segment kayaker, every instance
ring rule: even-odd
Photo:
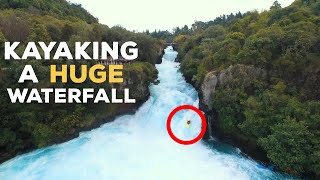
[[[190,128],[191,122],[191,120],[187,120],[186,124],[186,128]]]

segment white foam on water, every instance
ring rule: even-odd
[[[229,153],[210,148],[202,142],[187,146],[178,144],[171,139],[166,130],[166,121],[169,114],[176,106],[187,104],[198,107],[199,101],[197,92],[191,85],[187,84],[179,70],[179,63],[173,62],[178,54],[170,47],[165,50],[162,64],[158,65],[160,85],[150,85],[151,96],[134,115],[125,115],[118,118],[113,122],[108,123],[97,129],[83,133],[77,138],[65,143],[34,151],[17,157],[0,165],[0,180],[26,179],[39,180],[44,179],[48,180],[88,179],[102,179],[113,180],[132,179],[145,180],[156,179],[189,180],[199,179],[203,180],[210,179],[255,179],[284,179],[289,177],[271,171],[257,168],[257,163],[237,153]],[[174,116],[171,126],[175,135],[181,139],[188,140],[192,139],[199,134],[201,127],[201,121],[195,112],[187,111],[181,111]],[[186,119],[193,119],[190,129],[185,128]]]

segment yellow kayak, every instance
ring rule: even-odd
[[[188,120],[186,124],[186,128],[190,128],[191,122],[191,120]]]

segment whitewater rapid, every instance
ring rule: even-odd
[[[238,179],[286,179],[287,177],[269,170],[257,168],[256,162],[241,155],[237,149],[230,147],[218,149],[208,145],[201,141],[193,145],[186,146],[178,144],[171,139],[166,130],[166,121],[169,113],[178,106],[186,104],[198,107],[199,102],[198,95],[195,89],[185,81],[179,70],[179,63],[173,62],[178,54],[169,47],[165,50],[162,64],[157,65],[160,83],[156,85],[150,85],[151,98],[133,115],[125,115],[118,118],[113,122],[108,123],[97,129],[83,133],[77,138],[65,143],[34,151],[17,157],[0,165],[0,180],[18,180],[22,179],[31,180],[50,180],[97,179],[116,180],[131,179],[143,180],[164,179],[180,180]],[[190,140],[199,134],[201,127],[201,120],[195,113],[187,111],[181,111],[174,116],[171,124],[174,134],[181,139]],[[192,119],[192,123],[189,129],[184,126],[187,119]]]

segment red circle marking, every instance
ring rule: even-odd
[[[168,117],[166,127],[167,125],[167,130],[169,134],[170,137],[176,142],[183,145],[190,145],[195,143],[199,141],[204,135],[206,131],[206,128],[207,126],[205,117],[201,111],[197,108],[193,106],[189,105],[181,105],[183,106],[179,106],[172,111],[169,115]],[[171,127],[171,122],[173,117],[177,112],[181,110],[185,110],[186,109],[192,110],[195,112],[199,115],[202,121],[202,126],[200,134],[194,139],[190,140],[182,140],[176,137],[173,133]]]

